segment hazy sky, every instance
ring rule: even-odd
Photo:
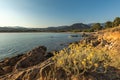
[[[53,26],[66,25],[70,25],[74,23],[80,22],[87,23],[100,22],[104,22],[108,20],[113,20],[115,17],[120,16],[120,0],[0,0],[0,26],[18,26],[35,27],[44,27]]]

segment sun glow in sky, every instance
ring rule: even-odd
[[[120,0],[0,0],[0,26],[17,26],[34,27],[42,27],[55,26],[66,25],[70,25],[74,23],[81,22],[86,23],[101,22],[101,23],[106,21],[109,20],[113,20],[115,17],[120,16]]]

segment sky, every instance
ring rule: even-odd
[[[85,24],[98,22],[102,23],[109,20],[113,21],[115,17],[120,17],[120,0],[0,0],[0,26],[16,26],[33,27],[40,28],[57,26],[66,25],[70,25],[74,23],[85,23]]]

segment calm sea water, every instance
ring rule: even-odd
[[[68,33],[0,33],[0,59],[2,59],[8,57],[14,56],[19,54],[24,53],[34,48],[34,47],[41,46],[43,45],[47,47],[47,51],[58,50],[59,50],[66,46],[70,43],[75,41],[79,41],[81,38],[82,37],[68,37],[72,34]],[[76,34],[78,35],[80,36],[80,34]]]

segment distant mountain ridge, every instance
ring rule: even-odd
[[[0,27],[0,32],[61,32],[74,31],[80,31],[85,30],[90,28],[90,26],[86,24],[80,23],[76,23],[74,24],[73,24],[69,26],[61,26],[55,27],[41,28],[27,28],[19,26],[10,26]]]
[[[60,31],[64,31],[62,32],[67,31],[71,31],[76,30],[80,31],[85,29],[89,29],[91,27],[87,25],[82,23],[77,23],[73,24],[69,26],[63,26],[53,27],[49,27],[46,29],[54,31],[52,30]]]

